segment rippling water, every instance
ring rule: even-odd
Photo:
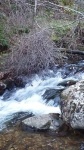
[[[35,114],[40,114],[57,113],[61,113],[60,106],[55,104],[54,103],[51,99],[47,104],[45,99],[44,101],[42,96],[45,91],[50,88],[51,89],[61,89],[65,88],[62,86],[58,86],[58,85],[60,82],[73,79],[78,81],[79,80],[84,79],[84,61],[83,61],[76,64],[66,65],[61,68],[60,68],[57,66],[52,69],[54,70],[50,70],[44,71],[40,74],[38,76],[37,74],[32,77],[33,78],[27,79],[28,81],[24,88],[18,89],[16,89],[10,93],[11,92],[6,91],[6,93],[2,96],[0,98],[0,130],[2,130],[5,126],[5,122],[11,119],[12,119],[14,114],[20,112],[27,112]]]

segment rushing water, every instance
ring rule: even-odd
[[[44,71],[40,74],[39,75],[35,75],[31,78],[29,78],[27,83],[25,86],[25,88],[17,89],[13,89],[15,90],[10,92],[6,91],[6,93],[2,96],[0,98],[0,130],[2,130],[5,126],[5,122],[11,119],[12,119],[14,114],[20,112],[27,112],[35,114],[40,114],[57,113],[61,113],[60,107],[56,101],[54,104],[53,100],[52,100],[47,103],[45,99],[44,101],[42,96],[45,91],[50,88],[53,89],[61,89],[65,88],[62,86],[58,86],[58,82],[59,83],[66,80],[71,80],[71,79],[75,80],[79,80],[84,79],[84,61],[83,61],[76,64],[66,65],[61,68],[60,68],[57,66],[52,69],[54,70],[50,70]]]

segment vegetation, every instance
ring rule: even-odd
[[[60,1],[64,4],[63,5],[67,6],[65,5],[72,6],[74,2],[73,0],[62,0]]]
[[[17,75],[20,74],[27,73],[25,74],[36,72],[42,69],[48,68],[61,61],[61,64],[64,60],[64,57],[62,53],[57,49],[62,48],[66,48],[66,50],[73,50],[75,49],[84,50],[84,41],[83,37],[84,33],[84,16],[81,5],[80,4],[80,8],[77,2],[70,0],[53,0],[45,1],[41,0],[37,2],[36,0],[35,1],[27,1],[17,0],[17,3],[16,1],[8,0],[5,2],[5,0],[1,0],[1,4],[0,8],[1,12],[5,18],[6,19],[1,19],[0,26],[0,45],[1,45],[5,48],[4,46],[9,47],[10,47],[10,58],[8,54],[8,61],[6,61],[5,68],[9,68],[10,65],[15,70]]]
[[[9,47],[8,46],[8,41],[5,34],[4,30],[3,25],[0,24],[0,45],[5,46]]]
[[[0,19],[0,48],[4,49],[2,48],[7,49],[9,46],[8,37],[7,37],[5,29],[5,21],[3,17],[2,16],[1,14]]]

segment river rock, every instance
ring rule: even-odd
[[[11,90],[15,87],[14,82],[15,81],[11,78],[9,78],[4,81],[4,82],[6,85],[6,89]]]
[[[75,80],[65,80],[61,82],[57,85],[60,86],[66,86],[64,87],[76,84],[77,81]]]
[[[48,89],[48,91],[47,89],[43,95],[43,98],[48,100],[53,99],[54,99],[57,93],[56,89]]]
[[[16,77],[15,76],[14,81],[16,87],[21,87],[21,88],[25,87],[25,82],[24,82],[22,77]]]
[[[48,130],[49,129],[54,130],[58,130],[58,128],[62,125],[62,121],[59,119],[59,115],[57,114],[43,114],[45,115],[35,116],[31,117],[26,119],[22,121],[22,128],[25,130],[33,130],[31,129],[36,130]]]
[[[48,91],[47,89],[43,95],[42,94],[43,98],[43,99],[47,99],[48,100],[53,99],[57,96],[55,95],[58,95],[59,92],[60,94],[60,91],[64,90],[62,89],[48,89]]]
[[[61,95],[63,105],[62,103],[62,112],[63,120],[67,123],[65,124],[69,124],[72,128],[77,129],[84,129],[84,80],[77,82],[76,84],[69,87],[63,91]]]
[[[5,84],[2,82],[0,82],[0,95],[2,95],[6,89],[6,84]]]

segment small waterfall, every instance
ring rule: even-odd
[[[44,100],[42,96],[46,90],[50,88],[53,89],[64,89],[64,87],[62,86],[58,86],[59,83],[63,81],[67,81],[72,79],[73,80],[79,80],[84,79],[84,72],[83,70],[84,62],[80,62],[77,64],[73,64],[69,65],[67,64],[61,68],[57,67],[53,68],[53,70],[50,70],[44,71],[39,75],[34,75],[30,80],[25,86],[25,88],[17,89],[11,92],[11,93],[7,91],[3,94],[5,95],[0,96],[0,129],[1,131],[4,127],[5,126],[5,122],[13,118],[13,115],[16,113],[23,112],[27,112],[35,114],[35,115],[40,114],[57,113],[61,114],[60,106],[53,103],[53,101],[48,101],[50,102],[46,103],[46,99]],[[8,94],[10,95],[7,95]]]

